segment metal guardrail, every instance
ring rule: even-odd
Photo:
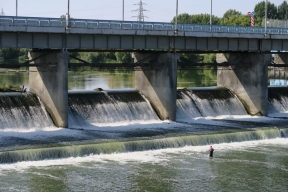
[[[174,31],[176,28],[175,24],[171,23],[151,22],[140,22],[128,21],[106,20],[69,19],[69,27],[72,28],[102,29],[111,29],[134,30],[141,30],[164,31]],[[177,27],[178,31],[193,32],[202,32],[225,33],[230,33],[253,34],[265,34],[265,27],[253,27],[231,26],[214,25],[188,24],[178,24]],[[24,17],[4,16],[0,16],[0,26],[23,26],[46,27],[66,27],[66,18],[52,18]],[[266,28],[266,34],[288,34],[288,28]]]

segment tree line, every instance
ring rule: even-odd
[[[131,57],[131,53],[127,52],[79,52],[77,53],[70,53],[74,56],[91,63],[129,63],[133,62]],[[242,26],[250,26],[250,18],[246,13],[242,13],[234,9],[229,9],[224,13],[222,17],[218,17],[212,14],[212,21],[213,25],[219,25]],[[30,49],[18,49],[4,48],[0,50],[0,63],[6,63],[4,64],[15,63],[22,63],[28,60],[27,54]],[[281,4],[277,6],[273,3],[269,2],[267,4],[267,19],[288,20],[288,5],[286,0],[284,0]],[[210,24],[210,14],[192,14],[184,13],[177,16],[177,20],[179,24]],[[215,54],[182,54],[180,58],[180,62],[193,62],[214,63],[216,58]],[[255,26],[262,26],[262,21],[265,16],[265,1],[261,1],[255,5],[254,9],[255,19]],[[171,22],[175,24],[175,16]],[[64,17],[63,15],[59,17]]]
[[[250,26],[250,15],[249,17],[247,13],[241,13],[241,12],[234,9],[229,9],[224,13],[222,17],[219,17],[212,15],[212,21],[213,25],[222,25],[243,26]],[[268,1],[267,4],[267,18],[269,19],[284,20],[288,20],[288,5],[286,0],[285,0],[278,6],[275,5],[275,4]],[[191,15],[187,13],[183,13],[183,14],[178,15],[177,19],[178,23],[187,24],[210,24],[210,14],[195,14]],[[261,1],[255,5],[254,10],[255,26],[260,26],[262,25],[262,21],[265,17],[265,1]],[[175,17],[174,17],[171,22],[175,24]]]

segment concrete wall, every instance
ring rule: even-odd
[[[218,67],[217,74],[217,85],[220,86],[226,87],[233,91],[238,97],[241,100],[249,114],[254,115],[261,115],[266,116],[268,113],[268,65],[271,60],[271,54],[244,53],[240,53],[238,54],[217,54],[216,59],[218,63],[227,62],[231,63],[229,67]]]
[[[135,63],[142,60],[146,58],[145,63],[149,62],[160,63],[164,63],[164,67],[156,69],[149,69],[141,68],[143,69],[135,72],[135,83],[136,89],[142,93],[149,101],[159,115],[160,119],[165,120],[167,119],[172,120],[176,120],[176,101],[177,79],[177,61],[180,56],[179,54],[169,53],[153,55],[149,54],[141,53],[133,53],[132,55]]]
[[[45,66],[37,67],[30,67],[29,72],[29,82],[30,92],[35,93],[40,99],[45,106],[48,112],[53,119],[54,123],[57,127],[68,127],[68,65],[69,53],[66,51],[62,51],[60,52],[53,52],[49,53],[39,52],[31,52],[28,54],[30,60],[34,59],[44,54],[44,56],[37,59],[31,63],[38,64],[42,63],[46,64],[51,63],[57,65],[52,67]]]

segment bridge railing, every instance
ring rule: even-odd
[[[70,19],[69,22],[69,27],[72,28],[102,29],[141,30],[167,31],[174,31],[176,28],[175,24],[171,23],[151,22],[120,21],[114,20],[102,20]],[[270,28],[258,27],[227,26],[218,25],[214,25],[188,24],[178,24],[177,27],[178,31],[195,32],[202,32],[225,33],[243,33],[264,34],[265,32],[269,34],[288,34],[288,28]],[[0,17],[0,26],[24,26],[47,27],[66,27],[66,18],[49,18],[27,17],[1,16]]]

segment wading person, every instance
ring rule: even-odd
[[[209,158],[213,158],[213,156],[214,148],[211,146],[210,145],[209,152]]]

